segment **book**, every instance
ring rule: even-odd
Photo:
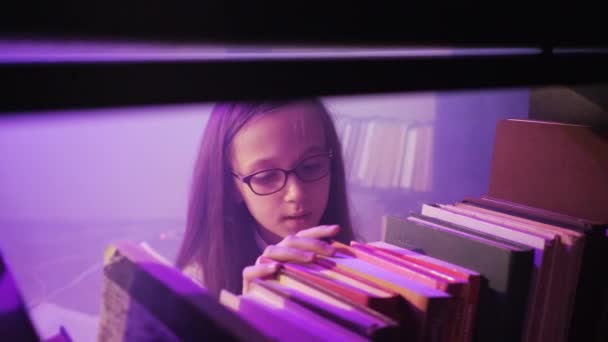
[[[237,313],[241,317],[246,320],[254,327],[274,340],[281,341],[293,340],[291,341],[324,341],[323,337],[318,334],[315,330],[309,329],[303,325],[298,323],[297,317],[281,311],[269,309],[266,305],[255,299],[234,294],[224,289],[220,293],[219,302]]]
[[[454,299],[455,304],[453,317],[450,321],[449,333],[451,339],[459,335],[459,331],[462,326],[466,309],[466,305],[465,301],[468,289],[468,285],[467,281],[458,277],[454,277],[432,268],[425,265],[390,254],[385,253],[365,244],[352,240],[348,251],[357,258],[367,261],[385,269],[390,270],[407,278],[418,282],[422,284],[450,294]]]
[[[295,299],[301,303],[320,313],[320,314],[333,320],[360,334],[373,340],[380,340],[384,341],[393,340],[401,340],[404,338],[403,331],[396,320],[392,319],[365,306],[357,304],[342,296],[306,280],[291,272],[285,269],[281,269],[275,279],[268,281],[284,286],[286,291]]]
[[[104,258],[102,301],[98,339],[105,341],[129,341],[152,340],[174,341],[195,340],[248,341],[270,341],[270,339],[236,314],[222,305],[203,288],[195,283],[179,270],[151,251],[150,247],[127,241],[118,241],[111,244],[105,251]]]
[[[414,340],[421,341],[445,341],[449,332],[448,325],[454,309],[454,298],[446,293],[416,282],[396,273],[355,257],[346,249],[338,245],[336,254],[332,257],[320,257],[314,262],[324,267],[332,269],[338,269],[346,273],[358,276],[369,280],[377,285],[398,293],[405,298],[406,302],[410,305],[412,323],[416,326]]]
[[[324,332],[320,335],[329,338],[330,334],[339,332],[341,336],[335,335],[336,339],[343,340],[362,339],[376,341],[398,341],[404,338],[396,321],[370,310],[352,303],[332,293],[305,281],[289,273],[280,272],[275,279],[254,280],[258,287],[263,287],[282,298],[281,309],[293,305],[296,311],[302,310],[301,317],[307,317],[307,323],[313,320],[326,329],[331,329],[331,332]],[[251,291],[243,295],[246,297],[251,296]],[[309,324],[306,328],[311,329]]]
[[[507,119],[497,122],[491,169],[488,196],[590,220],[608,222],[608,202],[605,201],[608,190],[608,130],[582,125],[526,120]]]
[[[459,317],[455,307],[455,297],[436,288],[443,285],[447,290],[461,297],[465,281],[447,276],[441,276],[427,269],[424,273],[412,272],[406,261],[387,260],[383,263],[363,257],[353,248],[335,241],[331,243],[338,252],[332,257],[317,256],[316,260],[308,264],[283,263],[276,279],[265,279],[262,285],[276,289],[277,282],[288,288],[280,290],[291,300],[306,307],[327,319],[342,325],[360,334],[364,331],[374,332],[374,335],[363,334],[374,340],[395,340],[394,336],[406,337],[413,341],[450,341]],[[382,311],[368,305],[372,302],[365,299],[373,296],[393,300],[394,293],[400,296],[400,305],[392,317],[384,315]],[[367,316],[370,323],[378,328],[359,326],[352,321],[353,314]],[[388,318],[399,324],[399,329],[395,330],[393,325],[386,323]],[[423,267],[419,265],[411,265],[421,271]],[[346,313],[342,308],[348,308]],[[262,262],[268,261],[263,258]]]
[[[462,280],[466,282],[467,291],[463,299],[465,306],[465,312],[459,329],[455,331],[454,340],[461,341],[472,341],[473,336],[472,332],[475,325],[475,317],[477,310],[478,301],[481,282],[480,273],[443,260],[438,259],[403,248],[380,241],[372,242],[365,244],[375,249],[380,254],[388,255],[429,267],[443,273]],[[355,242],[350,244],[356,247],[361,243]]]
[[[336,295],[344,298],[351,303],[357,304],[374,310],[401,323],[407,323],[409,319],[408,306],[404,299],[400,295],[395,292],[377,285],[370,281],[352,274],[348,274],[339,270],[333,270],[314,264],[283,263],[282,268],[283,272],[289,272],[303,280],[308,281],[331,292]],[[262,259],[262,262],[271,262],[266,259]]]
[[[277,326],[284,324],[291,327],[292,334],[286,333],[282,336],[278,336],[280,341],[286,341],[303,338],[307,335],[314,340],[344,340],[363,341],[368,340],[364,337],[331,320],[327,319],[308,307],[295,300],[280,287],[275,284],[271,284],[260,279],[255,279],[251,283],[247,292],[240,296],[241,301],[246,301],[250,300],[258,304],[260,311],[252,313],[255,315],[270,313],[276,320],[269,325],[259,326],[264,330],[269,330],[276,334],[276,330],[281,329]],[[307,334],[301,334],[304,329]],[[238,311],[243,315],[244,311]]]

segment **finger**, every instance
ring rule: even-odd
[[[312,262],[314,258],[315,253],[313,252],[307,251],[292,247],[276,245],[270,245],[263,252],[262,256],[272,259],[276,261],[285,262]]]
[[[340,229],[339,225],[321,225],[323,226],[318,226],[303,230],[297,233],[296,236],[301,237],[315,238],[318,239],[335,236],[339,233]]]
[[[278,269],[278,263],[271,263],[269,264],[264,264],[249,266],[243,269],[242,275],[243,279],[243,293],[247,292],[249,288],[249,285],[253,279],[267,277],[275,274]]]
[[[296,248],[302,250],[313,252],[321,255],[330,256],[335,253],[335,248],[325,241],[314,238],[304,237],[299,237],[294,235],[290,235],[281,241],[278,245]]]
[[[262,255],[260,255],[256,260],[255,264],[257,265],[260,264],[265,264],[274,263],[275,261],[269,258]]]

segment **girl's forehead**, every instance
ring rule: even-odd
[[[231,146],[232,160],[241,165],[246,165],[262,159],[273,159],[277,161],[287,161],[300,158],[302,154],[312,149],[323,150],[326,144],[325,133],[319,109],[309,104],[304,103],[290,105],[257,115],[247,122],[234,137]]]
[[[324,128],[320,116],[319,109],[309,104],[295,104],[279,108],[257,115],[252,118],[239,130],[234,139],[248,140],[252,143],[256,141],[273,142],[285,142],[281,140],[293,141],[310,140],[317,140],[322,137],[324,138]]]

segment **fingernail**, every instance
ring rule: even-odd
[[[268,264],[267,268],[274,271],[275,270],[278,268],[278,263],[274,262],[269,264]]]

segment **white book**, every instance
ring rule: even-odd
[[[406,140],[405,158],[402,170],[401,176],[400,187],[404,189],[410,189],[412,185],[412,180],[414,167],[415,155],[417,140],[417,130],[414,128],[409,128]]]

